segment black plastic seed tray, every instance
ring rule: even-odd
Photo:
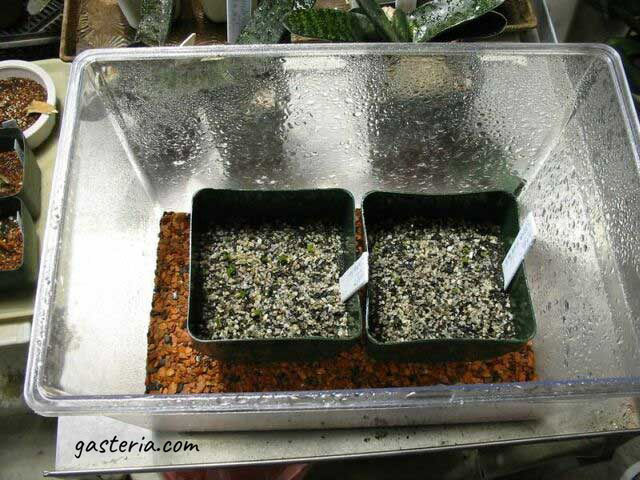
[[[22,262],[20,266],[13,270],[0,270],[0,290],[6,291],[21,290],[34,286],[37,278],[38,264],[38,247],[37,238],[32,218],[22,201],[18,197],[0,198],[0,219],[11,217],[17,218],[22,231],[23,241],[23,251]]]
[[[347,349],[360,341],[362,334],[362,313],[358,294],[354,295],[346,304],[351,323],[350,336],[341,338],[313,337],[211,340],[204,337],[203,300],[202,272],[199,265],[199,248],[201,236],[213,225],[220,223],[230,224],[245,222],[258,224],[282,220],[295,225],[321,220],[341,227],[342,249],[339,270],[341,275],[356,259],[355,224],[355,208],[353,196],[347,191],[339,189],[283,191],[261,191],[205,189],[195,193],[192,204],[189,312],[187,326],[197,348],[218,358],[261,362],[311,359],[332,355]]]
[[[390,219],[397,223],[414,217],[438,219],[447,218],[499,224],[504,255],[508,251],[519,230],[519,220],[517,202],[512,194],[504,192],[491,192],[453,195],[432,195],[372,192],[364,197],[362,211],[365,231],[383,223],[388,224]],[[488,339],[466,338],[436,339],[396,342],[381,342],[372,335],[371,330],[374,320],[370,300],[371,281],[368,288],[365,322],[367,349],[375,357],[383,359],[422,362],[469,361],[495,357],[517,350],[535,336],[536,324],[522,264],[508,289],[516,331],[513,339]]]
[[[18,155],[22,163],[23,173],[22,188],[15,195],[23,201],[30,213],[32,218],[35,219],[39,218],[41,207],[41,171],[21,131],[16,128],[0,128],[0,152],[15,151]]]
[[[51,0],[38,14],[32,15],[27,14],[27,0],[18,1],[14,0],[9,1],[5,18],[0,23],[0,50],[18,48],[32,47],[59,42],[62,21],[63,5],[63,0]]]

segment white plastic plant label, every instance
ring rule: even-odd
[[[364,252],[360,257],[341,277],[339,280],[339,285],[341,301],[345,302],[361,288],[368,283],[369,273],[368,252]]]
[[[227,43],[232,44],[236,43],[238,37],[251,18],[252,0],[227,0]]]
[[[502,263],[502,267],[504,283],[504,289],[506,290],[511,282],[524,258],[535,241],[536,229],[533,214],[529,213],[521,226],[518,234]]]
[[[395,0],[395,8],[401,8],[405,13],[409,13],[413,12],[416,8],[417,0]],[[351,8],[358,8],[359,6],[357,0],[350,0]]]

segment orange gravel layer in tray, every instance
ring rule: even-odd
[[[0,218],[0,271],[9,271],[17,269],[22,265],[23,257],[23,235],[19,224],[15,217]]]
[[[18,154],[14,151],[6,151],[4,152],[0,152],[0,196],[5,196],[16,195],[22,188],[23,167]]]
[[[528,344],[520,350],[488,361],[464,362],[452,362],[440,364],[385,362],[372,360],[360,345],[337,356],[314,362],[284,362],[265,364],[252,364],[217,360],[196,350],[186,329],[189,276],[189,215],[182,213],[165,213],[162,218],[158,248],[155,284],[148,341],[146,392],[155,394],[245,392],[421,386],[464,383],[469,384],[535,380],[534,354]]]

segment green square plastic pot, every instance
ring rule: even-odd
[[[25,207],[23,202],[17,197],[0,198],[0,219],[12,216],[18,218],[21,227],[23,238],[23,251],[22,262],[19,267],[13,270],[0,270],[0,291],[8,291],[21,290],[33,287],[36,282],[38,270],[38,243],[32,218],[29,212]]]
[[[336,189],[276,191],[265,191],[202,189],[193,196],[190,229],[190,289],[187,327],[197,349],[217,358],[255,362],[267,362],[291,360],[312,360],[320,357],[334,355],[349,348],[362,340],[362,314],[359,296],[355,294],[346,304],[350,320],[351,335],[345,338],[313,337],[255,339],[207,339],[204,334],[202,275],[198,261],[200,240],[203,234],[215,224],[227,224],[239,221],[261,223],[282,220],[295,224],[302,224],[314,221],[324,221],[341,227],[342,249],[339,268],[341,275],[356,260],[355,222],[355,206],[353,196],[347,190]]]
[[[31,218],[36,219],[39,217],[41,209],[41,171],[30,149],[27,144],[21,131],[17,128],[0,128],[0,152],[12,151],[16,151],[21,161],[23,170],[23,180],[21,189],[14,195],[10,195],[20,198],[31,214]],[[7,198],[10,196],[0,197],[1,198]]]
[[[500,191],[478,193],[447,195],[432,195],[379,192],[368,192],[363,201],[362,212],[366,238],[366,230],[382,223],[388,224],[390,218],[398,222],[414,217],[439,219],[448,218],[495,223],[500,226],[500,237],[505,255],[519,232],[519,219],[517,201],[513,194]],[[372,335],[370,328],[374,320],[369,306],[370,290],[367,290],[366,313],[366,346],[370,354],[378,359],[418,362],[470,361],[496,357],[519,349],[534,337],[536,330],[536,321],[522,264],[508,288],[514,318],[516,334],[513,339],[484,339],[468,338],[432,339],[398,342],[381,342]]]

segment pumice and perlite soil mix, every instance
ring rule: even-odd
[[[383,342],[397,342],[418,340],[471,338],[478,339],[510,339],[516,335],[509,296],[501,287],[500,267],[504,253],[499,236],[499,226],[487,223],[471,223],[460,220],[434,220],[417,218],[398,223],[378,226],[368,234],[371,248],[370,269],[371,315],[372,333],[377,340]]]
[[[203,315],[207,337],[211,339],[251,339],[316,337],[343,338],[352,335],[349,326],[349,316],[339,294],[341,239],[339,227],[323,223],[310,223],[299,225],[278,222],[261,224],[214,225],[201,237],[198,260],[200,267],[203,296]]]

